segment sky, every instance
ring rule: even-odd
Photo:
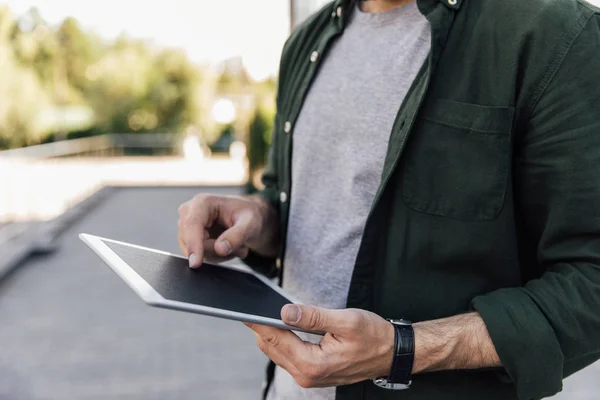
[[[132,37],[153,39],[157,44],[181,48],[187,52],[191,59],[197,62],[215,62],[238,55],[243,57],[244,63],[250,74],[257,80],[276,74],[282,45],[289,34],[289,2],[284,0],[117,0],[90,1],[86,0],[0,0],[0,5],[7,5],[17,16],[36,6],[44,19],[52,24],[58,24],[67,16],[75,17],[85,29],[93,31],[108,39],[114,38],[123,32]]]

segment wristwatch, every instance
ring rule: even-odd
[[[373,379],[374,384],[382,388],[392,390],[404,390],[409,388],[412,380],[411,378],[414,359],[414,332],[410,321],[399,319],[390,319],[389,321],[393,326],[395,331],[394,348],[394,356],[390,373],[388,377],[381,377]]]

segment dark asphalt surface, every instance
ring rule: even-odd
[[[242,323],[148,307],[78,239],[77,233],[85,232],[178,253],[176,238],[178,205],[192,197],[197,189],[121,189],[63,234],[59,251],[48,256],[31,260],[0,286],[0,400],[16,400],[199,399],[259,399],[266,357],[256,348],[253,334]]]
[[[254,337],[243,324],[202,316],[148,307],[78,239],[77,233],[85,232],[178,253],[176,238],[177,206],[199,191],[192,188],[144,188],[140,189],[121,189],[66,231],[60,239],[61,246],[57,252],[30,260],[0,285],[0,400],[118,400],[259,399],[266,360],[255,345]],[[600,365],[596,364],[565,381],[565,391],[558,400],[600,400]],[[220,189],[221,193],[235,193],[236,189]]]

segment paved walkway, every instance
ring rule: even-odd
[[[564,381],[564,385],[563,392],[551,399],[556,400],[596,400],[600,399],[600,362],[597,363],[570,377]]]
[[[177,253],[176,234],[177,206],[198,191],[192,188],[119,189],[89,215],[67,230],[61,238],[61,246],[57,252],[29,261],[0,286],[0,400],[118,400],[258,399],[266,360],[255,346],[253,335],[240,323],[148,307],[89,250],[76,236],[83,231]],[[566,380],[565,391],[559,400],[595,400],[600,398],[600,364]],[[218,189],[225,193],[234,193],[234,189]]]
[[[218,319],[148,307],[77,238],[78,232],[87,232],[174,252],[178,251],[176,240],[177,206],[195,193],[198,189],[124,189],[119,191],[63,235],[59,251],[49,256],[31,260],[0,286],[0,400],[118,400],[258,399],[266,360],[254,344],[254,337],[243,324]]]

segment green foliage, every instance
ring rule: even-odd
[[[45,137],[64,136],[66,127],[45,123],[51,119],[40,117],[57,110],[77,106],[92,109],[93,120],[82,134],[98,134],[110,132],[182,132],[189,126],[198,124],[200,73],[182,52],[158,48],[149,43],[121,37],[112,43],[107,43],[84,31],[76,20],[68,18],[56,29],[48,26],[34,9],[27,16],[27,28],[22,27],[7,7],[0,7],[0,146],[19,146],[41,142]]]
[[[98,60],[101,56],[103,52],[99,39],[85,33],[81,28],[76,20],[72,18],[68,18],[63,21],[55,35],[59,47],[57,51],[58,58],[57,62],[62,69],[67,85],[71,87],[85,96],[89,85],[89,80],[87,76],[87,68]],[[72,102],[74,100],[69,98],[65,100]]]
[[[19,61],[15,56],[11,45],[12,33],[16,27],[16,23],[8,9],[0,6],[0,146],[5,147],[21,146],[39,141],[42,133],[37,117],[44,107],[48,105],[49,101],[48,97],[44,91],[38,76],[32,68],[23,68]]]
[[[249,127],[248,146],[249,176],[250,178],[246,186],[246,192],[250,194],[254,193],[261,187],[260,178],[262,168],[266,165],[269,148],[271,141],[271,136],[273,128],[274,112],[271,108],[266,107],[263,105],[256,108],[251,122]]]
[[[257,107],[249,128],[249,142],[248,155],[250,171],[255,171],[264,166],[266,162],[266,158],[268,151],[269,143],[267,138],[270,138],[272,128],[271,119],[267,117],[265,111]]]

